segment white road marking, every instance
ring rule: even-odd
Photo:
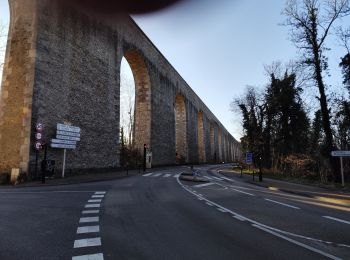
[[[270,202],[274,203],[288,207],[295,209],[299,209],[301,208],[297,207],[287,204],[283,203],[273,200],[269,199],[265,199],[266,201],[270,201]]]
[[[104,258],[102,253],[97,253],[99,254],[84,255],[72,257],[72,260],[104,260]]]
[[[174,178],[178,178],[181,174],[177,174],[173,176],[176,177]]]
[[[219,208],[217,208],[217,210],[222,212],[224,213],[228,212],[226,210]]]
[[[344,220],[329,216],[322,216],[325,218],[329,219],[343,223],[348,224],[350,224],[350,221],[348,221]]]
[[[227,180],[231,182],[235,182],[235,181],[229,178],[225,177],[221,177],[222,179]]]
[[[231,187],[230,189],[231,189],[238,192],[248,195],[253,196],[254,196],[256,195],[246,192],[236,189],[235,189]]]
[[[278,237],[288,241],[292,243],[300,246],[304,248],[319,254],[334,260],[339,260],[342,259],[337,257],[322,251],[299,242],[277,233],[269,229],[268,229],[256,224],[253,224],[252,226]]]
[[[332,245],[348,248],[350,248],[350,245],[344,244],[340,244],[322,240],[310,237],[304,236],[289,232],[278,229],[261,223],[248,218],[240,214],[222,206],[210,200],[209,200],[202,196],[201,197],[194,193],[187,187],[181,183],[179,179],[177,179],[178,184],[185,190],[192,194],[198,198],[200,197],[204,201],[211,204],[226,210],[233,215],[235,215],[232,217],[238,217],[243,219],[253,224],[255,224],[268,229],[274,231],[284,234],[300,238],[308,240],[327,244]]]
[[[91,199],[87,201],[89,202],[87,203],[95,203],[100,202],[103,200],[101,199]]]
[[[104,198],[105,195],[92,195],[91,198]]]
[[[87,204],[86,203],[85,208],[99,208],[100,206],[100,204]]]
[[[245,221],[245,218],[242,217],[237,215],[234,215],[233,217],[241,221]]]
[[[172,175],[170,174],[166,174],[162,177],[170,177]]]
[[[210,180],[212,180],[212,178],[207,176],[204,176],[204,178],[206,178]]]
[[[207,205],[212,206],[214,205],[208,202],[206,202]]]
[[[92,233],[100,232],[100,228],[97,224],[97,226],[88,226],[78,227],[77,232],[77,234]]]
[[[153,174],[153,172],[145,174],[142,175],[146,177],[147,177]]]
[[[163,174],[161,173],[157,173],[151,176],[152,177],[158,177]]]
[[[97,222],[99,221],[99,217],[82,217],[84,218],[80,218],[79,223],[86,223],[93,222]]]
[[[83,209],[82,214],[98,214],[99,212],[99,210],[84,210]]]
[[[75,240],[74,243],[74,248],[88,247],[97,246],[101,246],[101,241],[100,237],[95,237],[97,238],[91,238]]]
[[[209,186],[215,184],[215,183],[210,182],[208,183],[207,183],[195,185],[193,187],[197,188]]]
[[[204,200],[200,197],[197,197],[198,200]]]
[[[222,181],[222,179],[218,177],[212,177],[212,178],[217,180]]]
[[[98,191],[94,193],[96,194],[94,195],[105,194],[107,193],[104,191]]]

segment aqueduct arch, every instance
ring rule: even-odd
[[[187,162],[188,155],[187,152],[187,122],[186,107],[184,98],[181,94],[177,94],[175,98],[175,131],[176,153],[176,157],[177,163],[182,163]]]
[[[133,139],[135,145],[138,149],[142,149],[145,144],[149,146],[151,145],[151,109],[152,111],[151,100],[152,96],[151,91],[151,84],[149,74],[144,60],[139,52],[133,49],[130,49],[124,52],[124,56],[131,68],[134,77],[135,85],[135,104],[134,127]]]
[[[205,143],[204,122],[203,124],[203,114],[202,112],[198,112],[197,117],[197,128],[198,134],[197,132],[198,138],[197,136],[198,144],[198,155],[199,163],[203,163],[206,162]]]
[[[176,152],[183,157],[185,163],[196,163],[200,157],[203,162],[217,154],[218,159],[223,157],[222,141],[223,134],[235,144],[234,154],[239,154],[237,142],[150,40],[128,15],[103,15],[90,9],[85,9],[77,4],[71,6],[70,1],[50,0],[9,0],[11,15],[9,35],[6,53],[0,98],[0,174],[10,172],[12,168],[20,168],[22,172],[30,173],[35,157],[34,143],[35,125],[38,121],[44,124],[44,140],[47,144],[56,134],[56,124],[66,122],[81,128],[81,138],[76,149],[67,152],[67,167],[74,171],[103,170],[120,167],[119,155],[120,99],[120,92],[118,87],[120,83],[120,62],[123,56],[127,59],[133,73],[136,87],[135,128],[134,136],[137,147],[148,144],[152,147],[154,165],[168,165],[177,163]],[[62,164],[62,151],[48,147],[48,157],[56,161],[56,169],[59,170]],[[41,152],[39,160],[44,156]],[[201,115],[196,115],[199,110]]]

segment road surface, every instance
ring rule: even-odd
[[[342,194],[315,192],[304,195],[289,193],[271,187],[267,188],[251,184],[237,174],[226,172],[221,165],[213,166],[205,165],[195,169],[208,181],[204,183],[180,181],[178,177],[185,167],[175,167],[117,180],[80,184],[45,187],[0,189],[0,259],[71,259],[75,260],[128,259],[350,259],[350,196]]]

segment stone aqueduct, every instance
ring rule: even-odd
[[[0,173],[10,172],[12,168],[20,168],[22,172],[28,173],[35,158],[34,141],[34,127],[37,121],[45,124],[44,136],[47,141],[54,137],[56,123],[68,122],[82,128],[81,140],[76,150],[67,153],[68,167],[75,169],[102,169],[119,167],[119,148],[120,64],[123,56],[127,59],[133,72],[136,87],[135,126],[134,140],[139,148],[146,144],[152,148],[154,165],[171,165],[176,163],[176,155],[181,156],[186,163],[196,163],[232,161],[239,156],[239,143],[235,140],[129,16],[120,14],[112,16],[101,15],[73,6],[64,5],[55,0],[9,0],[10,8],[10,27],[4,67],[0,104]],[[62,162],[62,150],[49,149],[48,154],[50,158],[55,159],[59,169]]]

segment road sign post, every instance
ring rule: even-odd
[[[63,155],[62,174],[62,178],[66,177],[65,176],[66,158],[66,150],[69,149],[76,149],[77,142],[80,141],[80,135],[81,129],[78,127],[65,124],[57,124],[56,138],[52,139],[51,140],[51,147],[54,148],[63,149]]]
[[[43,135],[44,126],[42,123],[38,122],[35,126],[35,130],[36,132],[34,133],[35,141],[34,145],[35,151],[35,178],[39,177],[38,176],[38,166],[39,152],[43,147],[43,141],[42,143]]]
[[[64,178],[65,174],[65,170],[66,156],[66,149],[62,149],[64,150],[63,160],[62,173],[62,178]]]
[[[341,174],[342,181],[342,185],[344,188],[345,184],[344,174],[343,163],[343,157],[350,157],[350,151],[333,151],[332,150],[331,155],[335,157],[340,157]]]

